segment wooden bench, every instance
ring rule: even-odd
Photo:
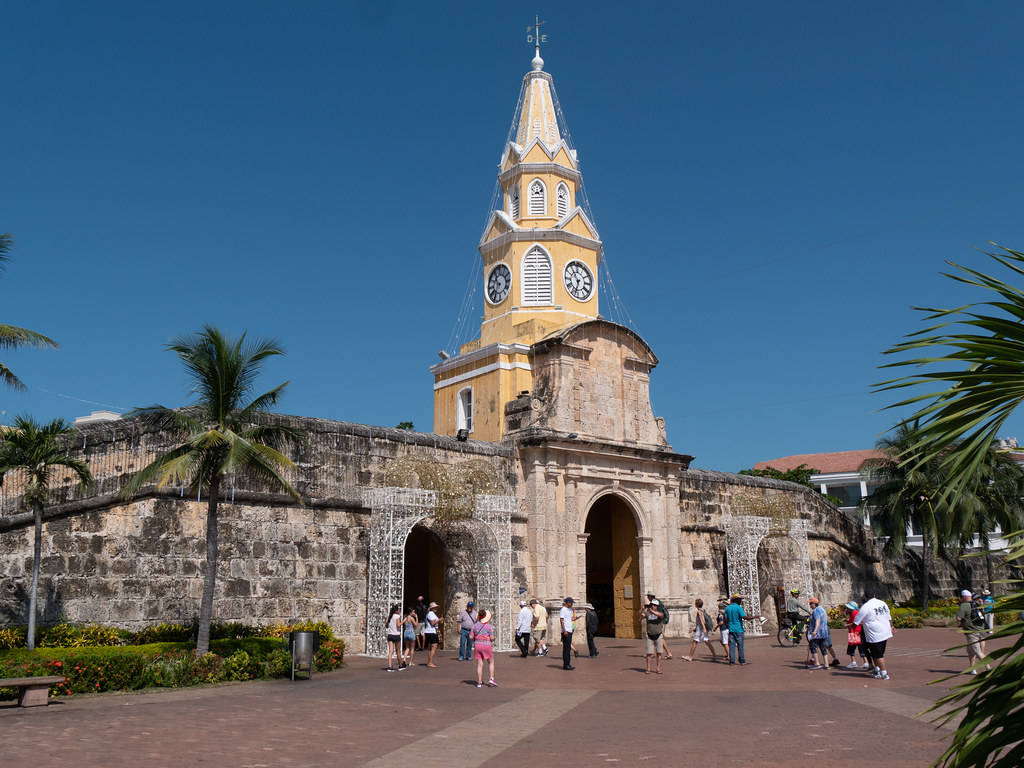
[[[48,704],[48,693],[50,686],[63,682],[66,678],[62,676],[44,676],[40,677],[32,677],[0,679],[0,687],[19,688],[19,705],[23,707],[44,706]]]

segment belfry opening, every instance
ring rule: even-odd
[[[418,595],[423,595],[427,602],[437,602],[442,608],[446,607],[447,594],[446,573],[446,555],[444,546],[438,535],[425,526],[419,524],[413,527],[405,543],[404,570],[404,600],[407,607],[413,605]]]
[[[637,638],[640,631],[638,613],[641,605],[638,533],[633,511],[624,499],[615,495],[606,495],[599,498],[590,509],[585,526],[586,540],[586,596],[598,615],[598,635],[621,638]]]

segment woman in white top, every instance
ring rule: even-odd
[[[390,607],[389,617],[386,624],[386,631],[388,644],[387,667],[387,671],[395,671],[392,662],[393,654],[398,660],[400,669],[404,668],[405,664],[402,658],[401,641],[401,630],[402,618],[399,604],[395,604]]]

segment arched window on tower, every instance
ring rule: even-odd
[[[557,186],[556,197],[557,216],[561,219],[568,214],[570,202],[569,190],[566,183],[562,182]]]
[[[473,392],[472,387],[465,387],[458,391],[456,421],[456,430],[464,429],[471,433],[473,430]]]
[[[530,216],[545,216],[547,212],[546,205],[546,189],[544,183],[539,179],[535,179],[529,184],[528,197],[528,210]]]
[[[520,199],[518,183],[514,183],[509,194],[509,214],[514,219],[519,219],[520,215]]]
[[[535,245],[528,250],[523,258],[521,272],[522,295],[521,300],[522,305],[544,305],[553,303],[553,283],[551,258],[541,246]]]

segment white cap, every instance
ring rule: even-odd
[[[527,605],[526,601],[520,601],[520,605],[521,607],[525,607]]]
[[[972,593],[968,590],[967,591],[966,589],[961,591],[960,596],[963,597],[972,597]]]

